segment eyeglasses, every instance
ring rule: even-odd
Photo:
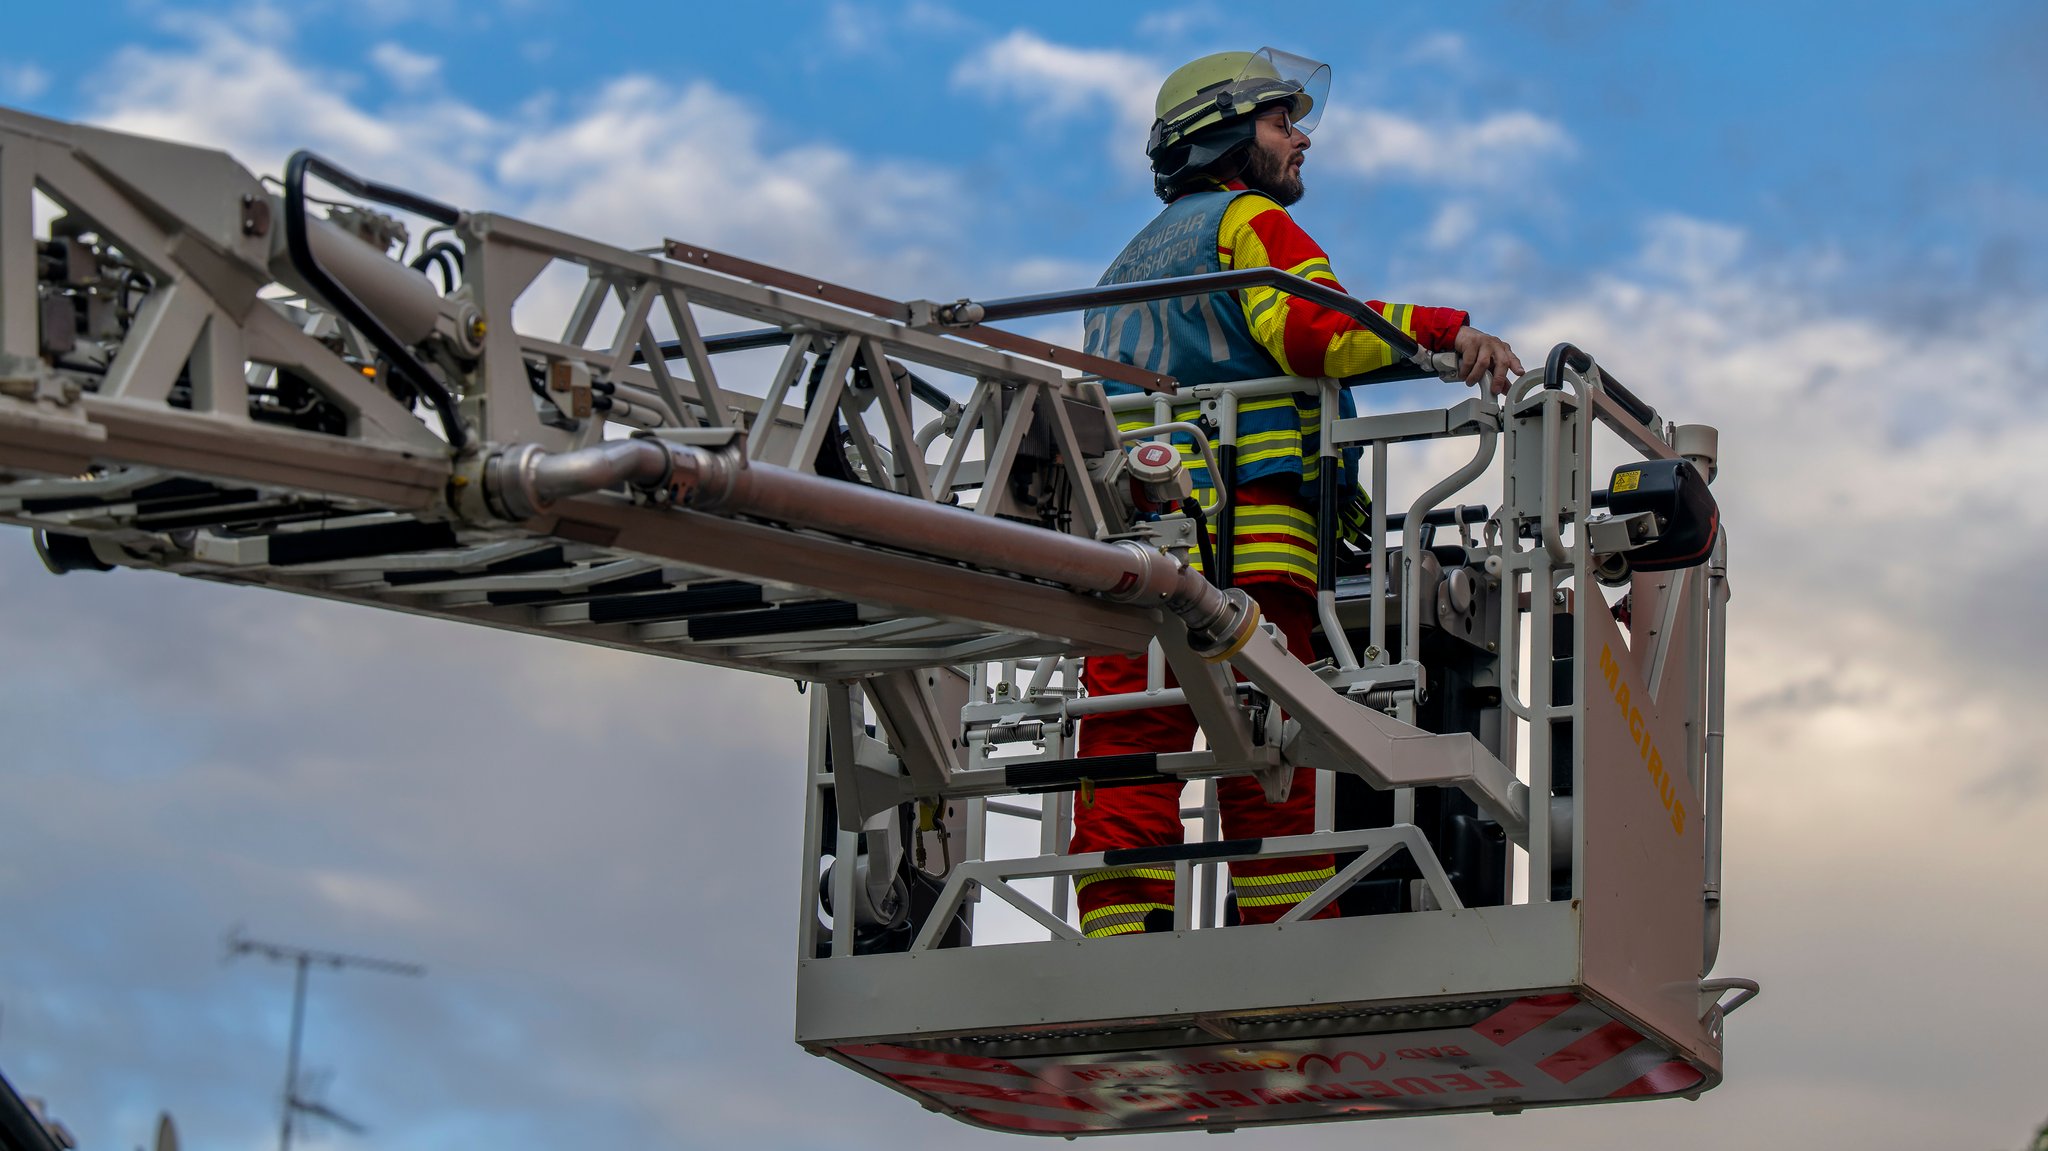
[[[1260,114],[1257,118],[1259,122],[1270,124],[1279,129],[1283,135],[1290,137],[1296,131],[1291,117],[1285,108],[1274,108]]]

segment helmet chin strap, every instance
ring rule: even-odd
[[[1227,152],[1205,170],[1212,178],[1224,184],[1242,177],[1248,169],[1251,150],[1256,141],[1247,141]],[[1219,169],[1226,163],[1230,163],[1231,169],[1227,174]]]

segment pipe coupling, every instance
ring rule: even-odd
[[[714,450],[699,446],[664,443],[669,460],[669,472],[664,480],[671,502],[704,511],[718,510],[731,502],[739,493],[748,468],[744,452],[736,447]]]
[[[536,469],[541,458],[549,454],[537,444],[522,444],[490,457],[483,470],[484,490],[487,505],[492,513],[512,521],[523,521],[537,514],[543,505],[536,490]]]
[[[1242,650],[1260,630],[1261,616],[1257,605],[1242,588],[1217,589],[1209,585],[1215,594],[1178,611],[1188,628],[1191,649],[1200,657],[1210,662],[1224,662]]]
[[[1242,589],[1221,590],[1182,558],[1132,540],[1115,541],[1131,558],[1123,581],[1102,593],[1113,601],[1160,605],[1178,615],[1188,627],[1191,646],[1202,657],[1213,662],[1225,661],[1244,647],[1258,630],[1260,615],[1256,604]]]
[[[483,475],[486,503],[494,513],[515,521],[528,519],[564,499],[625,486],[653,492],[669,484],[676,469],[670,446],[653,440],[629,439],[608,442],[567,452],[551,453],[535,444],[520,444],[490,457]]]

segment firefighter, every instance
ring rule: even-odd
[[[1274,266],[1341,290],[1326,255],[1286,212],[1304,193],[1301,170],[1328,85],[1329,67],[1269,48],[1209,55],[1173,71],[1159,90],[1147,151],[1164,210],[1130,242],[1099,282],[1105,285],[1262,266]],[[1086,317],[1086,350],[1196,384],[1281,376],[1351,378],[1389,365],[1395,356],[1388,344],[1347,316],[1268,287],[1090,310]],[[1349,535],[1363,522],[1354,448],[1328,470],[1319,457],[1320,396],[1313,389],[1296,395],[1244,400],[1238,420],[1230,580],[1250,594],[1286,637],[1290,653],[1311,663],[1317,571],[1315,517],[1320,483],[1336,483]],[[1098,790],[1078,801],[1070,850],[1079,853],[1180,843],[1180,785],[1159,784]],[[1094,938],[1171,927],[1173,874],[1169,866],[1130,866],[1084,874],[1075,879],[1082,930]],[[1466,381],[1502,393],[1524,369],[1507,343],[1470,326],[1464,310],[1369,301],[1369,305],[1432,351],[1457,351]],[[1333,857],[1326,855],[1233,863],[1232,893],[1240,922],[1271,923],[1333,875]],[[1270,804],[1253,778],[1238,775],[1218,782],[1224,836],[1230,840],[1312,832],[1315,775],[1299,768],[1286,802]],[[1079,751],[1083,757],[1187,750],[1197,725],[1185,707],[1103,714],[1082,722]],[[1091,696],[1144,690],[1147,664],[1143,655],[1092,657],[1083,670]],[[1214,483],[1206,468],[1192,464],[1198,486]],[[1348,392],[1341,391],[1343,416],[1354,415]]]

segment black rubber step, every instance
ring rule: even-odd
[[[486,601],[493,606],[505,606],[571,603],[600,600],[605,597],[640,592],[660,590],[667,587],[662,570],[653,569],[568,591],[548,590],[524,590],[489,592]]]
[[[1127,753],[1129,754],[1037,761],[1006,766],[1004,776],[1006,785],[1021,793],[1029,794],[1076,790],[1085,779],[1092,787],[1103,788],[1160,782],[1168,778],[1157,769],[1158,753]]]
[[[400,520],[329,529],[268,535],[269,563],[277,567],[390,554],[454,548],[459,545],[453,527],[447,523]]]
[[[1213,858],[1235,854],[1250,854],[1258,851],[1264,841],[1260,838],[1250,838],[1209,842],[1108,850],[1103,853],[1105,865],[1116,867]]]
[[[595,601],[590,606],[590,620],[594,623],[637,622],[684,619],[700,615],[763,607],[765,603],[760,586],[742,581],[717,581],[693,585],[672,591]]]
[[[383,573],[383,580],[392,586],[415,586],[432,583],[475,578],[479,576],[514,574],[568,568],[563,551],[559,546],[550,546],[490,563],[476,570],[447,569],[390,570]]]
[[[785,605],[763,610],[728,612],[689,619],[688,632],[691,639],[702,641],[737,639],[850,626],[860,623],[857,604],[841,601],[818,601]]]

